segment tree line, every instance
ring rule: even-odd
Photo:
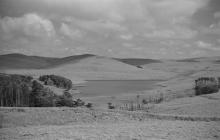
[[[59,87],[66,88],[63,93],[62,95],[57,95],[51,90],[47,87],[46,87],[41,83],[37,80],[30,76],[19,75],[11,74],[13,75],[5,74],[0,74],[0,106],[15,107],[45,107],[64,106],[75,107],[79,106],[83,106],[92,107],[92,106],[91,102],[86,105],[81,99],[74,99],[72,94],[69,93],[69,89],[73,86],[71,80],[65,78],[60,76],[51,75],[51,76],[45,75],[47,76],[41,76],[41,81],[43,78],[43,81],[49,77],[50,78],[54,81],[54,85]]]
[[[31,76],[15,75],[0,74],[0,106],[29,106],[29,95],[31,91],[31,82],[33,78]]]
[[[54,85],[59,88],[71,89],[72,87],[72,81],[66,78],[60,76],[54,75],[42,75],[44,76],[40,76],[39,79],[40,81],[44,82],[45,85]]]

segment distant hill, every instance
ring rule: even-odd
[[[136,66],[139,66],[152,63],[161,63],[161,61],[159,60],[151,59],[147,59],[135,58],[131,58],[121,59],[117,58],[116,60],[120,61],[124,63]]]
[[[126,79],[151,79],[166,78],[172,76],[172,73],[155,70],[153,70],[150,68],[140,68],[136,66],[152,63],[157,63],[162,62],[158,60],[148,59],[125,59],[111,58],[107,57],[88,54],[78,55],[61,58],[56,58],[33,56],[28,56],[20,54],[8,54],[6,55],[0,55],[0,71],[4,73],[10,73],[34,75],[39,76],[39,75],[54,74],[62,76],[69,78],[73,81],[85,80],[102,79],[117,79],[121,80]]]
[[[209,62],[216,63],[220,62],[220,56],[214,56],[210,57],[204,57],[190,58],[182,59],[178,60],[174,60],[174,61],[179,62]]]
[[[192,58],[188,59],[176,60],[178,62],[200,62],[195,58]]]
[[[69,63],[74,63],[80,60],[85,58],[95,56],[90,54],[77,55],[68,57],[60,58],[45,57],[35,56],[28,56],[21,54],[15,54],[17,53],[13,54],[0,55],[0,69],[42,69],[54,67],[64,64]]]
[[[60,65],[67,64],[72,64],[77,62],[80,60],[87,58],[96,56],[97,55],[90,54],[86,54],[70,56],[62,58],[45,57],[35,56],[29,56],[15,53],[13,54],[0,55],[0,69],[42,69],[56,67]],[[112,58],[113,59],[130,65],[137,66],[143,65],[151,63],[158,63],[162,62],[160,60],[148,59],[131,58],[123,59],[116,58]],[[107,58],[110,59],[112,59],[111,58]]]

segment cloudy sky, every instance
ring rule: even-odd
[[[182,58],[189,57],[212,56],[220,55],[220,0],[0,0],[0,54],[15,53],[21,53],[29,55],[34,55],[56,57],[60,57],[86,53],[90,53],[107,56],[118,57],[166,58]]]

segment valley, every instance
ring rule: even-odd
[[[89,54],[62,58],[49,58],[33,56],[27,56],[19,54],[0,55],[0,72],[6,74],[16,74],[33,76],[33,78],[37,80],[39,76],[52,74],[62,76],[71,80],[73,84],[73,89],[78,91],[72,93],[74,99],[79,98],[86,102],[92,104],[92,108],[80,107],[73,108],[69,107],[0,107],[1,127],[0,132],[2,139],[51,139],[56,138],[73,139],[177,139],[219,139],[220,135],[220,130],[219,126],[220,118],[219,110],[220,96],[219,92],[200,96],[195,95],[195,80],[201,77],[219,77],[220,73],[220,57],[198,58],[182,60],[166,60],[136,59],[122,59],[99,56]],[[141,103],[141,109],[131,111],[119,109],[126,105],[136,104]],[[65,90],[50,86],[45,86],[58,95],[62,95]],[[115,109],[109,109],[108,103],[115,107]],[[146,104],[142,104],[145,99]]]

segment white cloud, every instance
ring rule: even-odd
[[[197,32],[189,28],[190,20],[191,16],[200,8],[204,6],[208,3],[208,0],[61,0],[44,0],[52,7],[56,7],[57,11],[61,11],[70,14],[70,20],[75,24],[82,28],[93,32],[98,33],[108,34],[108,32],[119,32],[123,31],[128,30],[136,34],[141,34],[145,33],[145,36],[153,38],[181,38],[188,39],[194,37]],[[125,39],[127,37],[121,37]]]
[[[36,14],[27,14],[21,17],[5,17],[0,19],[0,28],[3,32],[3,35],[6,35],[6,37],[12,37],[15,35],[21,35],[39,37],[53,37],[55,34],[55,30],[53,25],[52,22],[47,19],[41,17]]]
[[[102,28],[104,25],[96,21],[102,20],[100,21],[106,21],[105,26],[112,27],[116,28],[116,25],[122,23],[126,26],[136,30],[140,28],[140,30],[149,29],[153,28],[156,26],[158,26],[165,29],[170,26],[177,24],[189,24],[191,16],[200,8],[204,6],[208,3],[208,0],[61,0],[63,1],[57,0],[45,0],[48,4],[48,5],[52,7],[56,7],[56,11],[58,11],[65,14],[76,18],[94,26],[94,22],[99,25],[101,24],[100,28]],[[84,25],[88,27],[88,25],[85,25],[87,23],[83,23]]]
[[[198,32],[187,28],[183,28],[177,27],[176,28],[166,29],[156,29],[150,32],[145,33],[144,36],[148,38],[156,38],[158,39],[163,38],[178,39],[189,39],[194,37],[197,33]]]
[[[130,40],[134,37],[133,36],[132,34],[124,34],[120,35],[120,38],[126,40]]]
[[[153,38],[151,37],[156,38],[170,38],[175,35],[175,32],[171,30],[155,30],[151,32],[149,32],[144,34],[144,36],[148,38]]]
[[[157,0],[159,1],[151,0],[146,0],[146,2],[148,5],[150,1],[150,6],[152,5],[153,8],[157,8],[155,10],[156,13],[158,10],[158,14],[165,17],[168,16],[175,17],[186,16],[190,16],[195,13],[198,9],[206,5],[209,2],[206,0],[172,0]]]
[[[212,44],[201,41],[197,41],[196,43],[198,47],[202,48],[206,48],[206,49],[211,47],[212,45]]]
[[[199,48],[205,49],[213,51],[220,51],[220,48],[213,45],[213,44],[202,41],[197,41],[196,44]]]
[[[122,43],[122,47],[123,46],[127,48],[133,48],[134,46],[134,44],[130,43]]]
[[[219,12],[216,12],[215,11],[214,16],[216,19],[220,18],[220,10]]]
[[[105,16],[114,19],[114,18],[120,21],[125,17],[127,18],[130,17],[135,18],[133,19],[141,18],[145,15],[150,13],[153,12],[154,15],[158,15],[164,17],[168,16],[171,17],[190,16],[195,13],[198,9],[202,7],[208,3],[208,0],[61,0],[40,0],[46,2],[47,5],[51,8],[55,7],[59,12],[64,12],[67,14],[68,12],[73,15],[76,15],[76,10],[81,16],[85,17],[82,15],[90,15],[90,17],[95,16]]]
[[[60,28],[60,32],[64,35],[70,38],[71,39],[81,38],[82,36],[82,32],[80,30],[76,29],[72,29],[67,25],[64,23],[63,22]]]
[[[193,57],[197,57],[202,56],[206,54],[206,52],[202,50],[194,50],[196,51],[192,51],[190,52]]]
[[[66,21],[72,24],[73,25],[78,26],[78,27],[83,29],[84,30],[90,31],[98,33],[105,33],[110,31],[110,32],[114,31],[115,32],[119,31],[118,32],[127,30],[126,27],[123,26],[118,23],[112,22],[113,21],[103,20],[86,20],[78,19],[70,17],[66,17],[65,20]]]
[[[220,35],[220,20],[219,22],[215,24],[211,24],[208,28],[206,27],[200,29],[201,31],[201,33],[205,34],[209,34]]]

